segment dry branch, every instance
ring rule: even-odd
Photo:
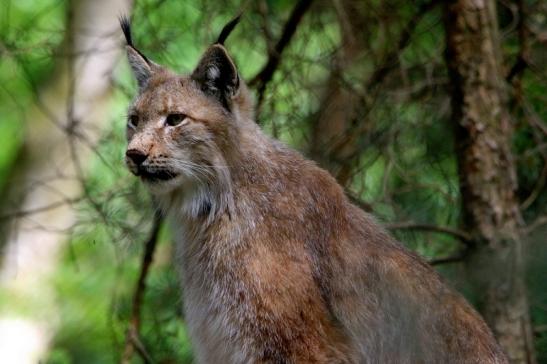
[[[438,0],[431,0],[420,5],[412,18],[406,24],[401,33],[396,47],[386,54],[382,63],[373,73],[367,81],[364,89],[369,90],[382,83],[388,74],[398,66],[399,62],[399,57],[401,53],[408,45],[417,26],[423,17],[433,9],[438,4]]]
[[[363,83],[362,89],[366,90],[366,94],[353,90],[345,92],[346,85],[337,69],[332,73],[331,78],[332,85],[322,104],[322,108],[318,114],[318,118],[314,122],[314,142],[310,154],[333,174],[341,185],[347,185],[351,179],[355,166],[356,156],[361,154],[363,135],[371,134],[371,124],[367,122],[368,116],[376,101],[383,82],[399,66],[399,55],[409,44],[417,26],[426,14],[437,6],[439,0],[430,0],[420,4],[417,10],[405,24],[394,47],[386,52],[379,64],[368,78]],[[342,115],[335,115],[342,110]],[[355,99],[353,95],[358,95]]]
[[[526,25],[527,12],[526,5],[524,0],[517,0],[518,12],[518,24],[517,24],[519,40],[519,52],[516,60],[514,64],[511,68],[506,77],[506,81],[510,83],[513,82],[514,79],[519,77],[529,65],[530,54],[529,37],[529,32]],[[520,79],[516,81],[520,84]]]
[[[146,242],[139,274],[132,300],[132,306],[131,315],[128,328],[126,334],[125,346],[122,359],[122,363],[129,363],[132,356],[135,350],[141,357],[145,363],[151,363],[153,362],[140,339],[140,329],[142,305],[144,295],[146,286],[146,280],[151,264],[153,260],[153,256],[157,243],[159,232],[163,219],[160,213],[156,211],[150,236]]]
[[[248,84],[252,87],[256,87],[258,94],[258,99],[257,104],[260,105],[267,85],[269,83],[278,67],[281,60],[282,53],[289,43],[294,35],[301,20],[313,1],[314,0],[300,0],[293,9],[284,27],[280,38],[271,52],[270,52],[268,60],[266,64],[262,69]]]
[[[464,231],[454,228],[445,226],[441,226],[428,224],[418,224],[410,222],[403,223],[395,223],[387,224],[386,227],[390,230],[420,230],[433,232],[447,234],[458,239],[466,245],[471,245],[473,241],[472,236]]]
[[[428,261],[429,264],[434,266],[437,265],[453,263],[458,263],[464,261],[467,255],[467,249],[465,249],[458,253],[446,257],[431,259],[433,260]]]
[[[528,235],[532,233],[543,226],[547,225],[547,215],[543,215],[538,217],[534,220],[534,221],[524,228],[522,229],[523,235]]]

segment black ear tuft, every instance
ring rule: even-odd
[[[124,15],[123,15],[119,17],[119,22],[124,35],[126,40],[127,45],[133,47],[133,46],[130,21],[128,17]]]
[[[192,79],[199,84],[203,92],[218,99],[226,109],[230,110],[230,100],[237,92],[239,88],[239,76],[235,65],[222,45],[214,44],[206,51],[195,70],[191,75]]]
[[[119,19],[120,25],[125,37],[127,44],[126,50],[129,63],[136,79],[141,90],[145,88],[152,74],[158,67],[134,46],[132,37],[130,21],[126,16],[120,16]]]
[[[150,64],[151,63],[149,59],[141,52],[134,46],[132,37],[131,26],[130,21],[128,17],[124,15],[123,15],[119,17],[119,19],[120,25],[126,40],[127,45],[133,48],[146,62]]]
[[[222,30],[215,44],[219,44],[223,45],[225,41],[230,34],[239,22],[241,18],[242,14],[241,12],[240,14],[225,25]]]

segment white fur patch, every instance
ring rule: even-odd
[[[207,78],[211,80],[214,80],[219,78],[220,76],[220,72],[219,68],[215,65],[212,65],[208,67],[207,72]]]

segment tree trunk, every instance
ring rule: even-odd
[[[414,14],[407,19],[392,47],[381,50],[377,62],[373,62],[370,58],[373,51],[374,38],[378,37],[378,30],[384,27],[399,27],[400,18],[390,16],[378,17],[378,13],[386,12],[390,5],[373,5],[369,2],[361,2],[349,0],[333,0],[337,15],[342,37],[342,41],[326,85],[326,91],[322,99],[321,106],[313,121],[311,132],[312,136],[309,151],[309,156],[332,173],[341,185],[346,186],[350,184],[363,143],[364,136],[374,128],[368,115],[373,107],[381,85],[391,72],[397,68],[400,54],[409,43],[415,28],[422,18],[426,14],[436,6],[437,0],[418,1]],[[363,57],[367,57],[367,62],[376,63],[374,70],[362,80],[362,88],[367,95],[362,94],[348,85],[348,80],[344,78],[344,71],[359,69],[365,73]]]
[[[513,130],[506,103],[506,93],[502,72],[495,4],[493,0],[460,0],[445,3],[445,21],[447,46],[446,60],[452,83],[452,116],[455,132],[463,215],[464,228],[471,233],[475,242],[468,259],[466,265],[479,300],[479,307],[500,343],[513,363],[535,363],[530,319],[524,275],[523,245],[519,235],[519,227],[522,221],[515,192],[517,188],[516,170],[511,150]]]
[[[68,5],[65,34],[65,40],[55,72],[50,81],[36,95],[36,104],[30,107],[27,113],[28,126],[24,144],[23,157],[16,166],[10,184],[10,197],[17,197],[11,206],[14,210],[0,268],[0,285],[1,293],[21,302],[36,302],[36,297],[40,297],[39,307],[33,311],[33,317],[21,317],[19,312],[2,311],[0,318],[0,351],[8,362],[33,363],[41,361],[56,328],[59,318],[55,309],[55,298],[49,275],[54,272],[64,242],[75,221],[76,213],[72,205],[82,194],[82,169],[90,159],[91,147],[96,142],[104,122],[110,117],[106,114],[111,87],[110,77],[121,49],[117,15],[129,11],[129,0],[71,0]]]
[[[358,29],[365,29],[366,19],[362,14],[362,9],[365,5],[345,0],[333,0],[337,13],[342,35],[342,44],[336,56],[335,63],[326,83],[326,91],[321,106],[312,125],[312,136],[309,151],[310,157],[332,173],[341,185],[346,185],[351,177],[350,173],[354,165],[352,157],[357,147],[356,133],[348,133],[354,124],[360,121],[358,115],[359,97],[343,82],[343,70],[351,67],[363,51],[366,40],[358,36]]]

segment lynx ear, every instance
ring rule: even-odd
[[[128,60],[134,75],[136,79],[140,90],[146,87],[148,81],[158,66],[151,61],[133,45],[130,22],[127,17],[119,17],[120,25],[125,36],[127,44],[126,48]]]
[[[131,46],[126,47],[128,61],[130,65],[139,87],[141,90],[145,88],[153,72],[150,64]]]
[[[233,96],[236,95],[239,88],[239,76],[236,67],[234,63],[227,53],[226,49],[221,44],[214,44],[206,51],[195,70],[190,77],[199,84],[203,92],[218,99],[229,111],[230,107],[230,101]]]

